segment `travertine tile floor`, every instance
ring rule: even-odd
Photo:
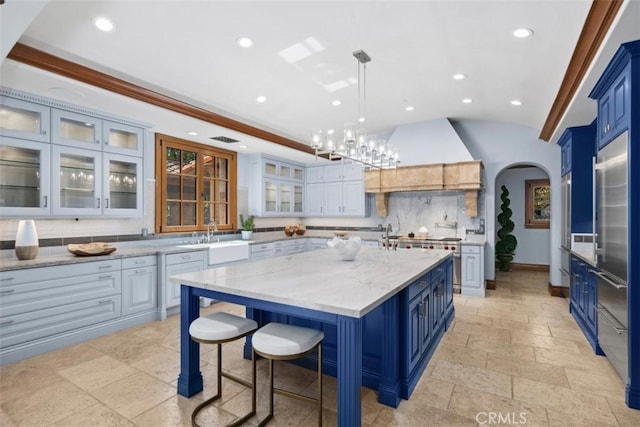
[[[595,356],[568,312],[567,300],[547,296],[548,273],[510,272],[497,275],[498,290],[489,292],[485,299],[455,296],[456,318],[433,357],[411,399],[402,402],[396,410],[377,404],[374,391],[362,389],[363,424],[371,426],[470,426],[489,423],[534,426],[640,426],[640,411],[630,410],[624,404],[624,386],[604,357]],[[214,372],[215,346],[201,346],[205,391],[189,400],[176,395],[176,379],[179,368],[179,340],[178,315],[163,322],[155,322],[18,362],[0,368],[0,426],[189,426],[191,410],[205,397],[215,393]],[[225,380],[222,401],[202,413],[200,420],[205,425],[223,425],[249,409],[249,391]],[[274,426],[314,426],[316,416],[313,405],[277,395]],[[313,395],[315,373],[294,366],[276,365],[276,382],[283,386]],[[225,344],[223,358],[224,368],[249,379],[250,362],[241,359],[241,343]],[[324,419],[326,425],[336,425],[335,379],[325,376]],[[259,393],[264,396],[267,364],[260,362]],[[212,308],[243,312],[242,307],[220,303]],[[262,399],[258,414],[265,415],[267,399]]]

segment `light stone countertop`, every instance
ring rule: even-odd
[[[353,317],[362,317],[381,303],[407,286],[442,260],[452,255],[449,251],[437,250],[387,251],[363,246],[354,261],[341,261],[334,249],[324,249],[254,262],[249,265],[232,265],[174,276],[169,279],[174,282],[235,295]]]

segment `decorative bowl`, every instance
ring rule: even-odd
[[[306,231],[306,226],[302,224],[297,224],[296,227],[296,232],[294,232],[298,235],[304,235]]]
[[[346,236],[348,233],[348,231],[346,230],[335,230],[334,233],[335,236],[342,237]]]
[[[358,253],[361,247],[362,243],[360,237],[352,237],[347,240],[341,238],[337,236],[332,239],[333,240],[327,242],[327,245],[332,248],[336,249],[340,258],[341,259],[347,261],[353,261]]]
[[[292,225],[287,225],[286,227],[285,225],[284,232],[285,234],[290,237],[294,235],[296,233],[297,227],[298,226]]]
[[[111,246],[107,243],[103,242],[92,242],[94,243],[78,244],[68,244],[67,248],[69,252],[77,256],[97,256],[106,255],[112,253],[116,250],[117,247]]]

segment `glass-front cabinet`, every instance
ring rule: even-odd
[[[254,156],[250,164],[251,184],[249,188],[249,214],[259,216],[301,216],[304,212],[304,181],[305,169],[303,165],[263,156]]]
[[[104,180],[103,189],[103,215],[110,216],[129,216],[142,215],[142,181],[141,177],[142,165],[142,159],[123,155],[104,153],[103,162],[105,177],[108,172],[108,179]]]
[[[77,113],[56,109],[52,109],[52,142],[58,144],[72,146],[97,150],[101,150],[102,126],[102,120],[99,118]]]
[[[58,109],[52,109],[52,143],[105,151],[115,153],[141,156],[143,148],[143,129],[138,127],[86,115]]]
[[[50,144],[4,137],[0,137],[0,211],[2,216],[43,216],[50,214]]]
[[[142,184],[141,179],[142,159],[114,154],[103,154],[97,151],[53,145],[53,170],[57,172],[52,175],[52,187],[56,193],[52,199],[52,214],[58,216],[137,216],[142,214]]]
[[[0,96],[0,135],[24,139],[41,142],[50,142],[50,137],[49,131],[50,127],[50,107],[6,96]]]
[[[142,155],[143,145],[142,143],[144,130],[142,128],[106,120],[103,120],[102,127],[103,134],[102,139],[104,152],[110,152],[124,154]]]

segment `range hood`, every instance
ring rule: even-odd
[[[365,192],[376,194],[376,208],[380,216],[387,216],[388,193],[395,192],[441,190],[460,190],[465,192],[465,206],[467,215],[473,217],[477,216],[477,201],[478,191],[482,189],[482,162],[473,158],[463,142],[455,131],[447,118],[407,124],[396,128],[389,139],[389,144],[397,147],[402,156],[402,165],[394,169],[373,169],[365,172]]]

